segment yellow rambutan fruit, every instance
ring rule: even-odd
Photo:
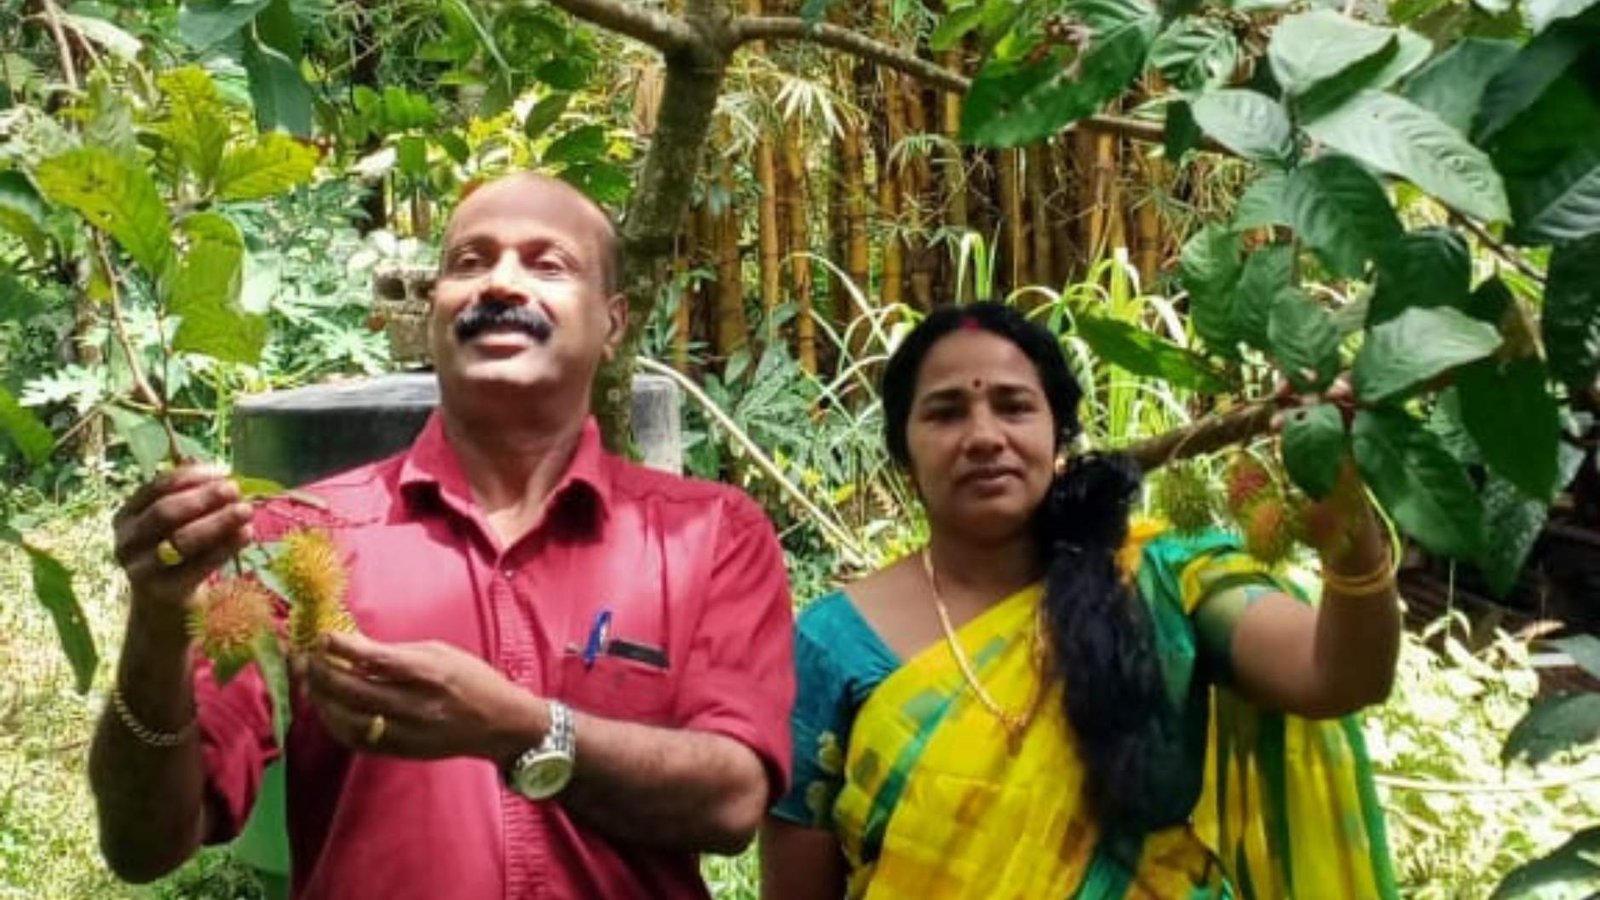
[[[271,570],[281,583],[291,602],[287,628],[290,647],[296,651],[309,651],[319,635],[330,632],[350,632],[356,629],[346,605],[348,573],[330,533],[323,529],[308,528],[290,531],[283,537]]]
[[[1247,551],[1263,563],[1274,565],[1288,558],[1295,542],[1298,524],[1288,502],[1283,497],[1263,497],[1256,500],[1250,507],[1241,521]]]

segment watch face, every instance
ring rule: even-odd
[[[531,799],[545,799],[559,792],[569,782],[574,762],[568,755],[553,752],[538,755],[520,766],[514,775],[514,785],[518,792]]]

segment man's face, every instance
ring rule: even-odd
[[[601,212],[577,191],[560,181],[522,174],[494,182],[473,193],[459,207],[448,228],[429,318],[430,346],[443,390],[457,398],[480,397],[510,389],[540,388],[557,396],[585,396],[599,361],[613,353],[625,330],[626,305],[620,295],[608,296],[606,288],[610,227]]]

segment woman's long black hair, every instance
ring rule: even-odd
[[[1084,454],[1069,460],[1066,470],[1055,478],[1033,524],[1046,567],[1045,613],[1055,673],[1064,683],[1064,708],[1086,770],[1084,787],[1102,829],[1137,834],[1185,820],[1195,801],[1199,788],[1184,752],[1178,710],[1167,694],[1155,648],[1152,619],[1145,604],[1121,577],[1115,558],[1127,535],[1130,507],[1137,497],[1142,474],[1132,459],[1120,454]],[[1009,307],[989,301],[937,309],[910,332],[885,366],[881,390],[888,452],[900,466],[909,467],[907,426],[922,362],[936,342],[961,327],[976,327],[1014,343],[1034,364],[1054,418],[1058,452],[1065,452],[1081,431],[1077,410],[1082,393],[1053,334]]]

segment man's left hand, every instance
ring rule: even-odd
[[[386,644],[355,634],[327,634],[320,649],[303,660],[309,696],[330,735],[353,750],[424,759],[464,756],[483,757],[502,764],[535,743],[548,727],[548,710],[544,702],[508,680],[483,660],[452,645],[437,641]]]

